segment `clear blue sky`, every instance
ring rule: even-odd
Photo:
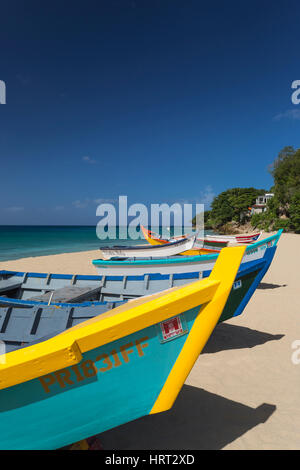
[[[7,83],[7,105],[0,105],[0,157],[1,191],[0,210],[1,224],[96,224],[96,200],[114,200],[120,195],[128,195],[129,203],[192,202],[210,202],[213,195],[232,187],[253,187],[269,189],[273,182],[267,168],[286,144],[299,148],[300,124],[300,107],[291,103],[291,83],[300,78],[300,1],[224,1],[206,2],[199,0],[125,0],[47,2],[15,0],[1,4],[0,53],[0,79]]]

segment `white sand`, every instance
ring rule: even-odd
[[[300,339],[300,235],[284,234],[281,238],[274,260],[259,289],[255,293],[241,316],[217,326],[205,349],[198,359],[172,409],[168,412],[149,416],[124,425],[101,434],[101,439],[104,449],[286,449],[300,449],[300,366],[292,363],[292,342]],[[65,273],[96,274],[90,260],[99,257],[99,251],[84,252],[25,259],[0,263],[0,269]]]

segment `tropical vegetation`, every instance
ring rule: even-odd
[[[270,191],[274,193],[274,197],[268,201],[267,210],[260,214],[256,214],[252,216],[251,221],[252,226],[266,230],[275,230],[282,228],[288,231],[293,231],[300,234],[300,149],[295,150],[294,148],[289,146],[284,148],[279,154],[272,165],[270,171],[274,179],[274,185]]]
[[[211,210],[205,211],[204,216],[205,227],[214,229],[223,232],[230,232],[234,226],[240,228],[248,222],[254,228],[262,229],[266,231],[283,229],[300,233],[300,149],[296,150],[290,146],[281,150],[278,156],[270,167],[270,171],[274,179],[274,185],[268,192],[263,189],[247,188],[232,188],[222,192],[214,198],[211,204]],[[266,211],[251,216],[250,209],[255,203],[257,197],[267,192],[274,193],[274,197],[270,198],[267,204]]]

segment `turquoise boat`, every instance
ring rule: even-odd
[[[223,249],[209,277],[158,293],[128,301],[103,313],[98,305],[93,305],[100,312],[88,321],[77,317],[78,323],[70,327],[67,321],[62,332],[59,326],[59,313],[67,311],[58,304],[52,305],[37,301],[31,305],[25,304],[1,306],[1,320],[2,346],[11,345],[17,326],[28,320],[26,309],[36,309],[22,334],[26,344],[21,345],[19,337],[14,350],[0,356],[0,449],[57,449],[143,416],[168,410],[173,404],[186,378],[220,318],[233,284],[244,253],[245,247]],[[59,332],[55,333],[50,327],[48,336],[36,338],[36,331],[43,322],[58,328]],[[11,292],[19,288],[9,276],[1,280],[6,283],[6,293],[10,283]],[[87,312],[92,308],[90,304],[81,309]]]

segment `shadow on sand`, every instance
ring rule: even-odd
[[[286,284],[282,284],[282,285],[270,283],[266,283],[262,282],[258,285],[257,289],[274,289],[282,287],[286,287],[288,285]]]
[[[150,415],[102,433],[99,437],[105,450],[146,449],[195,449],[221,449],[257,425],[266,422],[276,409],[275,405],[263,403],[255,409],[206,391],[202,389],[188,385],[184,385],[172,409],[166,412],[154,415]]]
[[[234,349],[252,348],[258,345],[261,345],[269,341],[278,340],[285,336],[282,334],[273,335],[273,334],[262,332],[245,327],[223,323],[219,323],[216,327],[203,350],[201,354],[218,352],[223,350]]]

